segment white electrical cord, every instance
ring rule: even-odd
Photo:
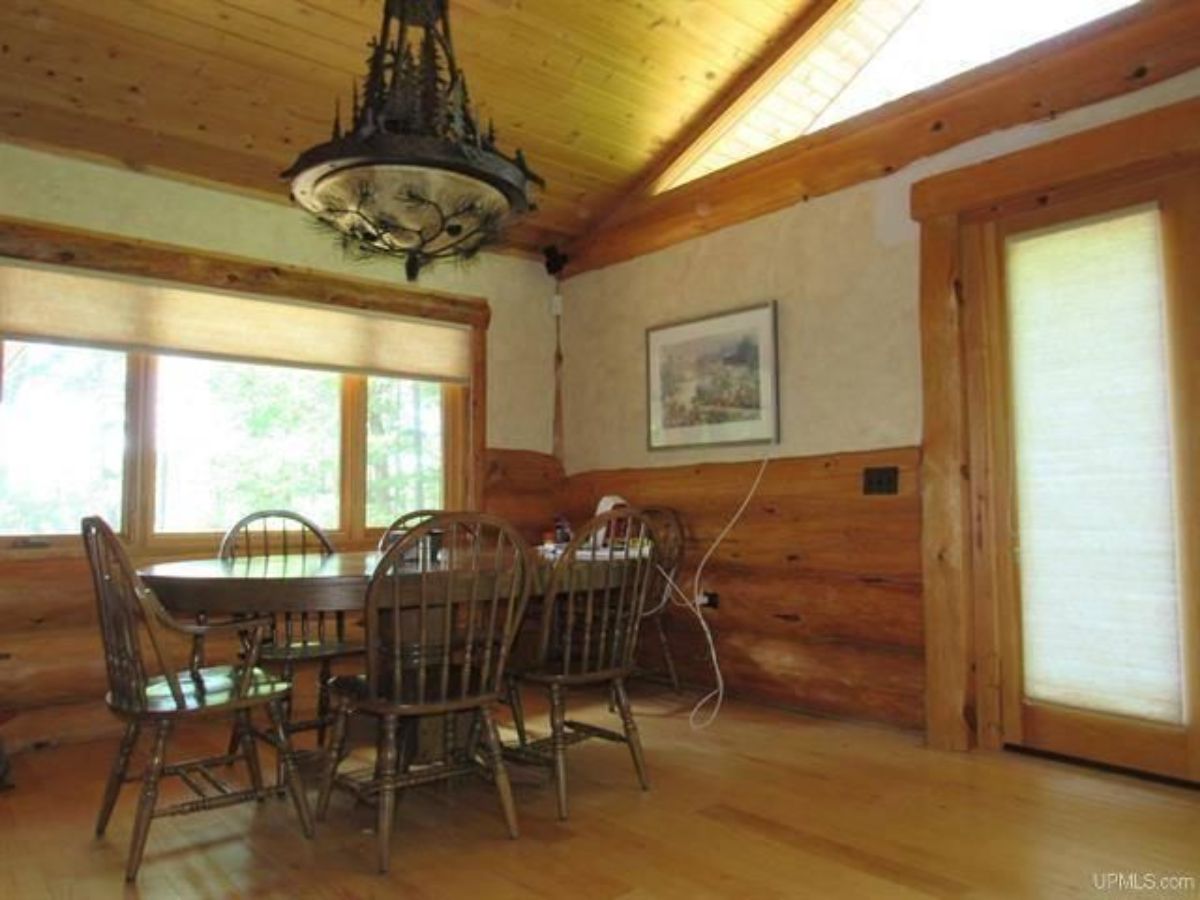
[[[668,587],[661,602],[655,611],[661,610],[671,596],[671,590],[677,595],[674,599],[675,604],[689,609],[695,614],[705,638],[714,670],[716,685],[714,689],[698,701],[689,715],[689,725],[694,730],[706,729],[717,717],[723,704],[725,692],[725,682],[720,666],[714,639],[710,628],[704,617],[699,599],[701,581],[705,567],[717,549],[736,525],[750,504],[758,489],[771,459],[768,454],[763,460],[755,479],[742,503],[704,555],[696,569],[691,599],[684,593],[672,576],[659,566],[659,570],[666,579]],[[711,701],[712,709],[703,720],[699,720],[700,713]]]

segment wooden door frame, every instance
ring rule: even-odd
[[[992,221],[1023,208],[1043,208],[1079,199],[1080,194],[1200,165],[1200,99],[1194,99],[921,181],[912,188],[911,211],[921,227],[920,315],[923,383],[922,530],[926,648],[926,732],[928,745],[941,749],[1000,748],[1004,702],[1001,695],[998,598],[1005,574],[990,548],[995,546],[1004,512],[990,488],[992,473],[988,455],[994,442],[994,425],[989,422],[987,394],[994,389],[999,355],[986,346],[995,329],[982,298],[999,283],[995,255],[987,251]],[[1200,498],[1194,479],[1181,489],[1193,506]],[[1198,405],[1193,388],[1180,402]],[[1190,558],[1184,561],[1194,572],[1197,562]]]

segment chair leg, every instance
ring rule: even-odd
[[[153,748],[143,775],[143,782],[125,874],[127,883],[135,880],[142,861],[143,854],[157,799],[159,783],[165,760],[166,745],[172,726],[171,720],[161,720],[157,726]]]
[[[567,794],[565,703],[564,692],[561,685],[552,683],[549,688],[550,700],[550,718],[556,794],[559,819],[565,821],[568,817]]]
[[[626,738],[642,790],[648,790],[649,786],[645,766],[644,756],[637,727],[632,714],[631,705],[622,679],[615,679],[613,684]]]
[[[239,720],[235,719],[230,735],[226,751],[226,756],[233,757],[237,755],[241,744],[241,736],[240,734],[241,724]],[[232,765],[234,761],[230,760],[229,765]]]
[[[666,626],[663,615],[659,614],[653,617],[668,677],[675,693],[681,693],[681,686],[666,632]]]
[[[472,715],[467,732],[465,746],[462,750],[461,757],[463,761],[470,761],[478,758],[484,720],[481,714]]]
[[[520,680],[511,676],[508,680],[508,701],[518,738],[519,745],[523,747],[527,745],[528,741],[525,725],[523,704]]]
[[[443,717],[442,725],[443,737],[443,744],[442,755],[444,764],[449,765],[456,759],[457,749],[457,734],[458,722],[456,713],[446,713]],[[448,779],[445,784],[448,788],[452,785]]]
[[[241,754],[247,765],[252,786],[256,793],[258,801],[262,802],[266,797],[260,759],[248,709],[241,709],[235,715],[234,735],[238,736]]]
[[[291,732],[290,727],[292,721],[293,705],[292,694],[290,691],[279,704],[280,715],[282,720],[284,733],[289,736],[289,745]],[[276,760],[276,788],[282,788],[286,780],[284,753],[277,747]],[[282,679],[290,685],[294,685],[294,664],[290,661],[286,661],[282,669],[281,674]]]
[[[321,662],[319,677],[317,715],[318,720],[317,735],[317,743],[319,747],[324,747],[330,710],[330,699],[328,682],[331,676],[331,661],[326,659]]]
[[[513,840],[520,836],[511,785],[503,759],[502,748],[498,730],[490,709],[484,708],[480,713],[484,735],[487,745],[493,776],[510,836]]]
[[[289,736],[287,730],[281,701],[273,700],[267,706],[277,746],[284,777],[300,821],[303,834],[308,838],[312,838],[314,834],[313,824],[304,788],[295,760]]]
[[[317,804],[316,815],[317,821],[325,821],[339,763],[343,757],[349,713],[349,708],[344,700],[338,702],[329,739],[325,749],[324,770]]]
[[[95,832],[96,837],[103,837],[126,775],[130,758],[140,732],[140,723],[131,720],[127,725],[106,784]]]
[[[382,756],[377,760],[376,771],[381,781],[378,797],[377,839],[378,843],[378,860],[380,872],[385,874],[389,871],[390,853],[390,842],[394,816],[396,787],[395,780],[397,765],[397,715],[385,715],[381,724],[380,751]]]

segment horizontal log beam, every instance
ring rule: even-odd
[[[1130,170],[1193,165],[1200,161],[1200,99],[1181,102],[1044,144],[932,177],[914,185],[911,197],[912,218],[922,222],[944,215],[957,215],[998,205],[1031,191],[1031,183],[1039,184],[1038,193],[1046,196],[1063,186],[1096,178],[1119,180]]]
[[[208,288],[312,302],[340,308],[416,317],[485,328],[491,315],[486,300],[422,290],[417,292],[402,287],[336,276],[295,267],[260,262],[151,241],[95,233],[67,227],[0,216],[0,257],[172,282]]]

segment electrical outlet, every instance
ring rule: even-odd
[[[719,593],[711,591],[703,591],[700,596],[698,605],[704,608],[717,609],[719,606]]]
[[[867,467],[862,470],[862,491],[864,495],[896,495],[899,490],[899,468],[894,466],[885,467]]]

